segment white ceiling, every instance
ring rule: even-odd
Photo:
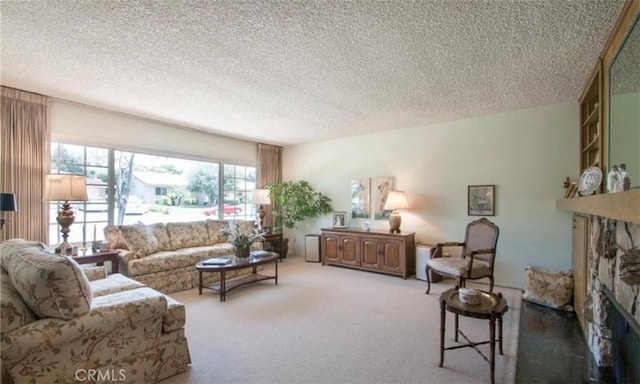
[[[395,129],[562,102],[577,100],[623,5],[623,0],[450,1],[446,0],[403,1],[341,0],[308,1],[228,0],[217,1],[45,0],[38,1],[1,1],[1,84],[88,105],[124,112],[207,131],[255,141],[287,145]]]

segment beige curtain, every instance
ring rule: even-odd
[[[23,238],[48,243],[48,210],[43,202],[44,175],[48,172],[50,165],[50,146],[51,134],[48,114],[50,101],[47,97],[2,86],[1,93],[1,107],[0,156],[1,161],[0,172],[0,191],[4,193],[15,193],[18,211],[5,213],[5,217],[8,222],[0,233],[0,240],[12,238]]]
[[[282,181],[282,170],[281,157],[282,149],[281,147],[264,144],[258,144],[257,184],[257,188],[265,188],[271,182],[278,182]],[[265,210],[266,214],[264,222],[264,226],[273,226],[272,211],[274,206],[267,206]]]

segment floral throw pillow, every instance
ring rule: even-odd
[[[523,298],[524,300],[557,309],[568,311],[572,311],[573,288],[574,286],[572,272],[556,272],[537,267],[527,266],[525,269],[527,280],[526,289]]]
[[[152,229],[143,223],[136,223],[138,224],[124,226],[120,226],[120,232],[129,250],[136,255],[136,258],[144,257],[157,251],[158,242],[153,233]]]

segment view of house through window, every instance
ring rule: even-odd
[[[88,202],[71,202],[76,218],[75,222],[71,227],[69,242],[74,243],[89,242],[104,240],[103,229],[109,223],[120,225],[124,224],[190,221],[213,219],[253,220],[257,209],[248,199],[255,188],[256,168],[244,166],[191,160],[110,149],[53,143],[51,149],[51,172],[86,175]],[[62,240],[56,218],[60,203],[51,202],[50,207],[50,244],[59,244]]]

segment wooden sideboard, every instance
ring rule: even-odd
[[[353,229],[322,229],[321,252],[323,265],[335,265],[394,275],[401,276],[405,279],[415,273],[415,233],[411,232],[406,233],[394,234],[382,231],[368,231]]]

